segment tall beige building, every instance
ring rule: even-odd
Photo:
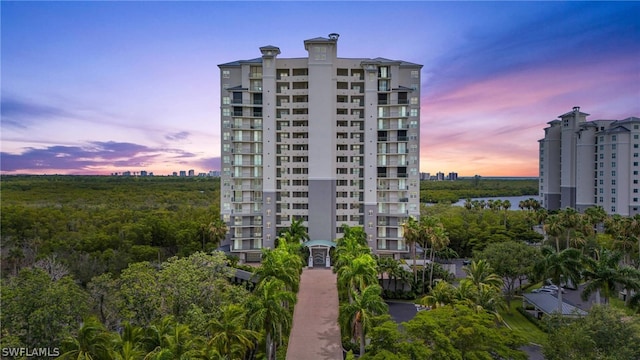
[[[602,206],[607,213],[631,216],[640,213],[640,165],[640,118],[630,117],[623,120],[602,120],[586,121],[588,114],[581,112],[579,107],[574,107],[572,111],[559,116],[559,120],[553,120],[545,130],[545,137],[539,141],[540,169],[540,196],[543,207],[549,210],[571,207],[581,211],[593,206]]]
[[[341,225],[362,226],[367,234],[369,247],[377,254],[399,257],[409,251],[403,238],[402,223],[410,216],[419,217],[420,65],[381,58],[341,58],[337,57],[338,33],[303,41],[308,57],[296,58],[279,58],[280,49],[274,46],[260,47],[261,58],[236,61],[220,65],[222,154],[221,195],[221,212],[230,229],[227,240],[231,252],[237,254],[243,262],[259,261],[262,248],[272,248],[280,231],[288,227],[294,219],[302,219],[314,244],[328,244],[341,236]],[[323,254],[321,245],[314,262],[321,263]]]

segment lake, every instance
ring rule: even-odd
[[[511,204],[510,210],[520,210],[519,205],[520,201],[526,200],[530,198],[534,198],[534,199],[538,200],[538,195],[528,195],[524,196],[517,196],[495,197],[473,198],[470,200],[479,200],[477,201],[484,200],[485,202],[488,200],[502,200],[500,201],[508,200]],[[456,206],[464,206],[466,199],[462,199],[452,205]]]

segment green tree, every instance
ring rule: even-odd
[[[287,239],[291,239],[287,241],[290,241],[296,243],[300,243],[310,240],[309,235],[306,227],[305,227],[301,218],[293,219],[289,227],[285,229],[280,233],[280,237]]]
[[[65,339],[62,346],[62,353],[59,359],[64,360],[68,359],[81,360],[109,360],[112,358],[111,353],[111,336],[100,322],[95,318],[92,317],[85,320],[78,331],[77,336]]]
[[[349,265],[344,265],[337,270],[338,281],[340,285],[347,289],[349,299],[350,303],[353,299],[354,292],[361,291],[368,286],[373,284],[377,284],[377,278],[376,263],[372,256],[368,254],[364,254],[354,258]]]
[[[613,307],[596,305],[592,307],[587,316],[568,322],[550,320],[549,324],[560,323],[561,325],[551,325],[549,333],[548,342],[542,346],[545,358],[549,360],[637,360],[640,355],[640,322],[637,317],[629,317],[619,310]]]
[[[416,244],[420,243],[421,239],[421,233],[419,223],[420,222],[413,217],[409,217],[403,224],[402,228],[405,241],[411,248],[413,262],[413,266],[412,266],[414,278],[414,283],[417,283],[416,253]]]
[[[267,360],[274,360],[277,345],[282,338],[284,334],[290,330],[292,323],[292,314],[284,305],[285,303],[292,304],[296,302],[295,294],[287,290],[285,283],[278,279],[270,278],[260,282],[254,292],[254,295],[249,298],[246,304],[248,309],[249,323],[255,330],[264,331],[265,336],[266,354]]]
[[[427,347],[431,352],[430,358],[437,359],[492,359],[496,358],[513,359],[527,359],[527,355],[518,349],[524,344],[523,340],[515,335],[510,329],[495,321],[491,315],[484,312],[477,312],[464,305],[453,305],[420,312],[411,320],[402,324],[408,334],[408,341]]]
[[[344,334],[349,334],[355,339],[359,339],[360,349],[360,355],[365,354],[366,336],[371,324],[372,318],[387,312],[387,305],[380,296],[381,292],[380,286],[376,284],[368,286],[361,290],[353,292],[353,301],[349,303],[343,303],[340,307],[340,323]]]
[[[503,281],[501,277],[495,273],[493,269],[490,264],[486,261],[481,259],[472,261],[470,265],[463,268],[463,269],[467,276],[466,278],[473,284],[478,287],[483,284],[496,288],[500,290],[503,285]]]
[[[229,304],[222,308],[222,316],[211,321],[208,328],[211,333],[211,336],[207,345],[213,347],[220,355],[225,356],[229,359],[244,359],[246,352],[254,347],[256,342],[259,337],[259,332],[247,328],[247,322],[246,311],[242,306],[235,304]]]
[[[627,266],[620,267],[620,262],[623,255],[619,252],[604,249],[596,252],[596,259],[588,257],[584,259],[585,265],[583,272],[583,277],[588,281],[582,292],[582,299],[586,301],[592,293],[596,293],[596,303],[601,305],[601,295],[603,295],[606,304],[618,285],[620,285],[626,289],[636,290],[640,289],[640,271],[634,268]]]
[[[279,243],[275,249],[262,249],[262,261],[261,266],[256,269],[255,276],[261,281],[266,279],[275,278],[279,279],[284,282],[288,290],[298,293],[300,277],[304,263],[299,255],[292,250],[294,245],[283,241]]]
[[[66,276],[54,281],[46,272],[40,269],[24,268],[19,271],[18,276],[1,280],[1,295],[2,311],[0,311],[0,319],[3,330],[3,337],[17,337],[21,343],[28,347],[57,347],[70,333],[69,331],[81,322],[82,318],[88,315],[88,295],[75,282],[71,276]]]
[[[534,271],[541,279],[551,279],[552,282],[560,288],[565,281],[578,285],[582,268],[581,257],[581,253],[576,249],[570,247],[559,252],[545,245],[541,250],[542,257],[534,266]],[[558,312],[562,315],[562,291],[558,291]]]
[[[516,290],[516,280],[521,285],[523,280],[533,272],[533,268],[540,255],[539,251],[533,247],[517,241],[510,241],[506,242],[494,243],[488,245],[485,249],[477,254],[477,259],[482,259],[493,265],[494,272],[504,280],[504,284],[506,296],[507,304],[509,304]]]

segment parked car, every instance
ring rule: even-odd
[[[466,266],[466,265],[470,265],[472,261],[470,259],[467,259],[463,260],[462,264]]]
[[[564,288],[560,289],[557,285],[550,284],[552,285],[546,285],[541,288],[546,289],[550,289],[557,292],[559,289],[560,291],[561,289],[562,293],[566,293],[565,292]]]
[[[557,293],[557,291],[549,288],[543,288],[545,287],[541,288],[535,289],[530,292],[535,293],[550,293],[548,294],[556,295]]]

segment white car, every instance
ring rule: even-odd
[[[559,287],[555,285],[551,284],[553,285],[547,285],[542,287],[542,289],[550,289],[556,292],[559,290],[561,290],[563,294],[564,292],[565,294],[565,290],[564,289],[559,289]]]
[[[544,288],[535,289],[530,292],[535,293],[548,293],[553,295],[557,294],[557,291],[552,289],[543,287]]]

